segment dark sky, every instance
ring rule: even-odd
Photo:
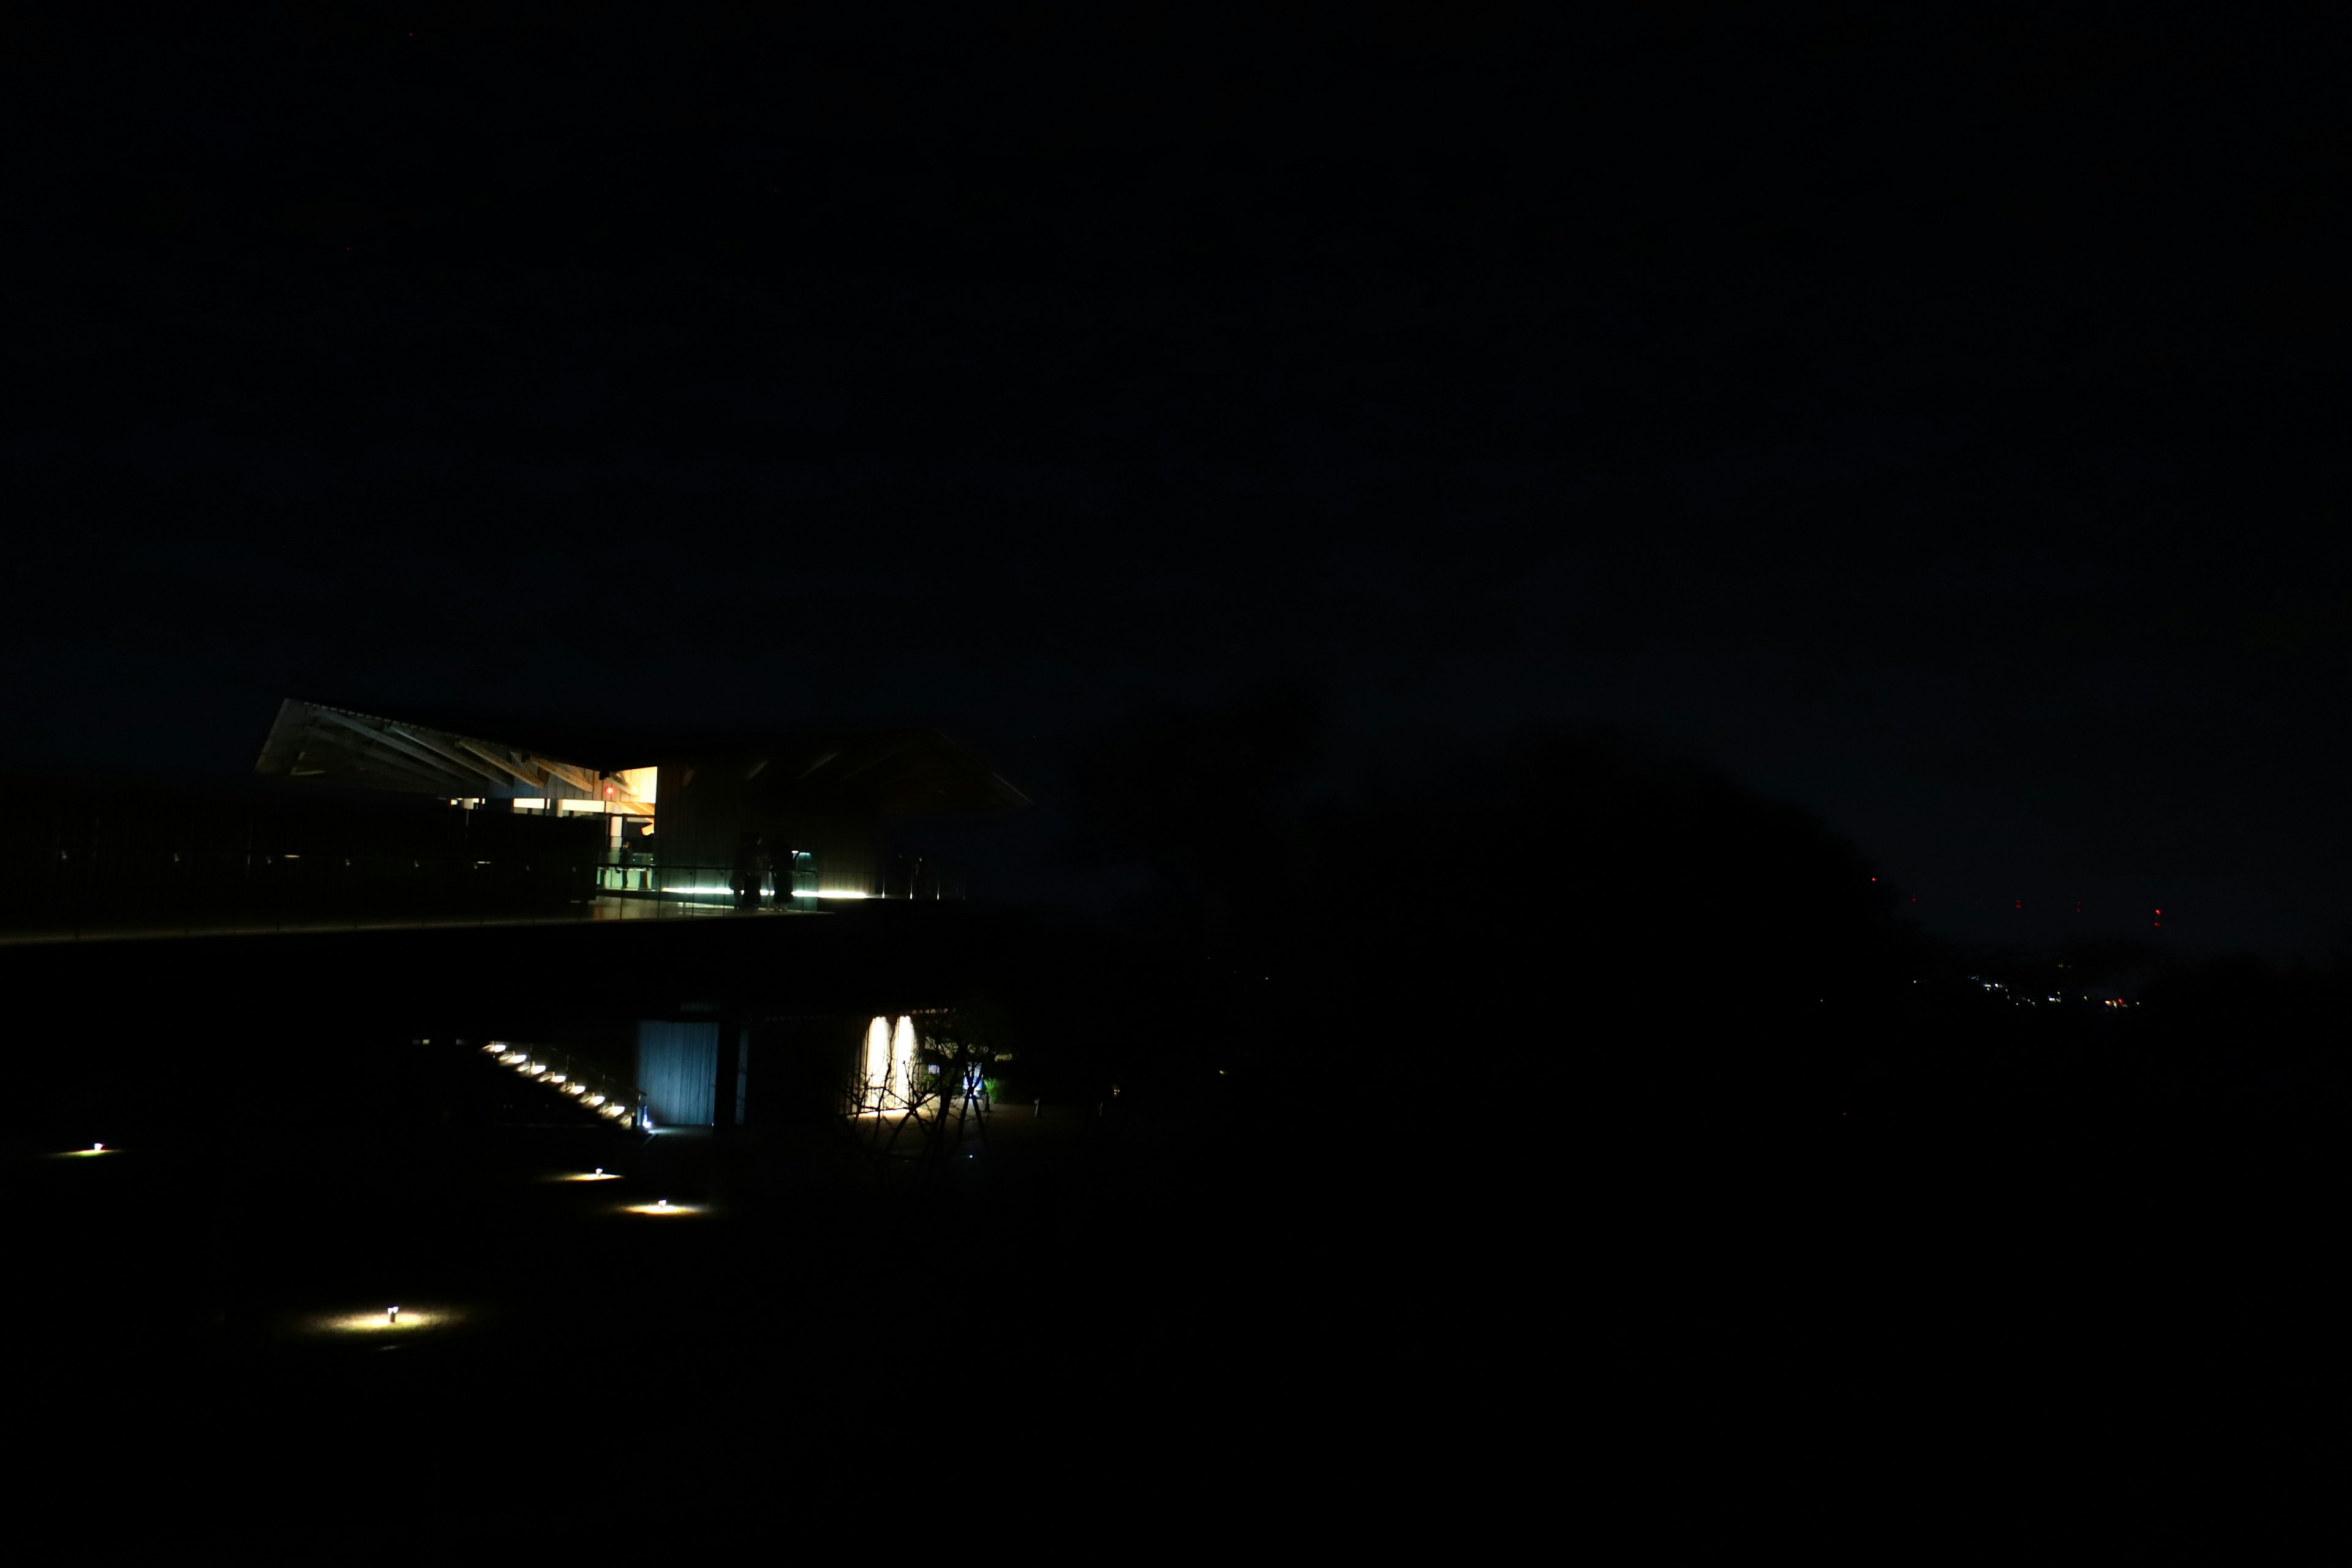
[[[961,8],[951,22],[848,23],[849,7],[291,7],[144,35],[66,19],[11,23],[9,543],[0,764],[245,770],[280,695],[368,709],[677,722],[929,721],[968,740],[1046,805],[1018,842],[1044,866],[1059,778],[1085,731],[1137,700],[1299,679],[1328,692],[1348,747],[1544,717],[1647,724],[1851,835],[1951,935],[2143,934],[2161,904],[2169,942],[2315,952],[2346,931],[2344,452],[2344,113],[2334,39],[2289,12],[2180,24],[2160,9],[1781,7],[1731,22],[1698,8],[1450,5],[1258,8],[1238,27],[1174,6]]]

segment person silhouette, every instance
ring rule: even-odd
[[[758,836],[747,830],[741,836],[736,849],[730,884],[735,896],[735,908],[740,912],[751,912],[758,909],[762,885],[762,862],[764,858]]]

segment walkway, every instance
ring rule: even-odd
[[[77,942],[150,940],[206,936],[251,936],[315,931],[332,932],[523,926],[573,925],[631,921],[821,915],[830,910],[765,908],[750,916],[741,915],[730,904],[716,900],[667,900],[602,895],[570,906],[562,912],[425,915],[302,916],[262,917],[241,915],[194,918],[173,922],[142,921],[135,916],[121,923],[102,922],[0,932],[0,945],[26,945]]]

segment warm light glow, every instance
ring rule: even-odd
[[[863,1109],[876,1109],[887,1087],[890,1050],[889,1026],[887,1020],[877,1016],[871,1019],[867,1028],[863,1077]]]
[[[698,1215],[707,1212],[703,1205],[688,1204],[673,1204],[667,1200],[662,1200],[657,1203],[625,1205],[622,1212],[657,1216],[667,1216]]]
[[[601,1093],[594,1093],[586,1096],[584,1103],[592,1107],[600,1106],[605,1103],[606,1097]]]
[[[299,1320],[298,1326],[310,1332],[341,1334],[411,1335],[425,1330],[451,1325],[463,1320],[464,1311],[455,1309],[405,1305],[355,1313],[320,1314]]]
[[[913,1103],[916,1036],[911,1016],[901,1016],[895,1023],[877,1016],[868,1023],[858,1114],[868,1114],[906,1109]]]
[[[567,1074],[554,1073],[548,1076],[547,1081],[552,1084],[566,1082]]]
[[[565,1092],[574,1095],[581,1095],[585,1093],[586,1085],[576,1081],[565,1085]]]
[[[566,1182],[593,1182],[618,1179],[617,1174],[604,1172],[601,1167],[590,1173],[573,1173],[565,1175],[557,1179]]]

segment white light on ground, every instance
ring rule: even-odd
[[[86,1158],[104,1156],[120,1151],[107,1149],[102,1143],[94,1143],[90,1148],[68,1152],[60,1157],[76,1158]]]
[[[662,1217],[699,1215],[707,1212],[704,1205],[689,1204],[673,1204],[667,1200],[660,1200],[656,1203],[625,1205],[622,1212]]]
[[[573,1173],[563,1176],[558,1179],[568,1182],[594,1182],[618,1179],[616,1174],[605,1172],[600,1169],[589,1173]]]

